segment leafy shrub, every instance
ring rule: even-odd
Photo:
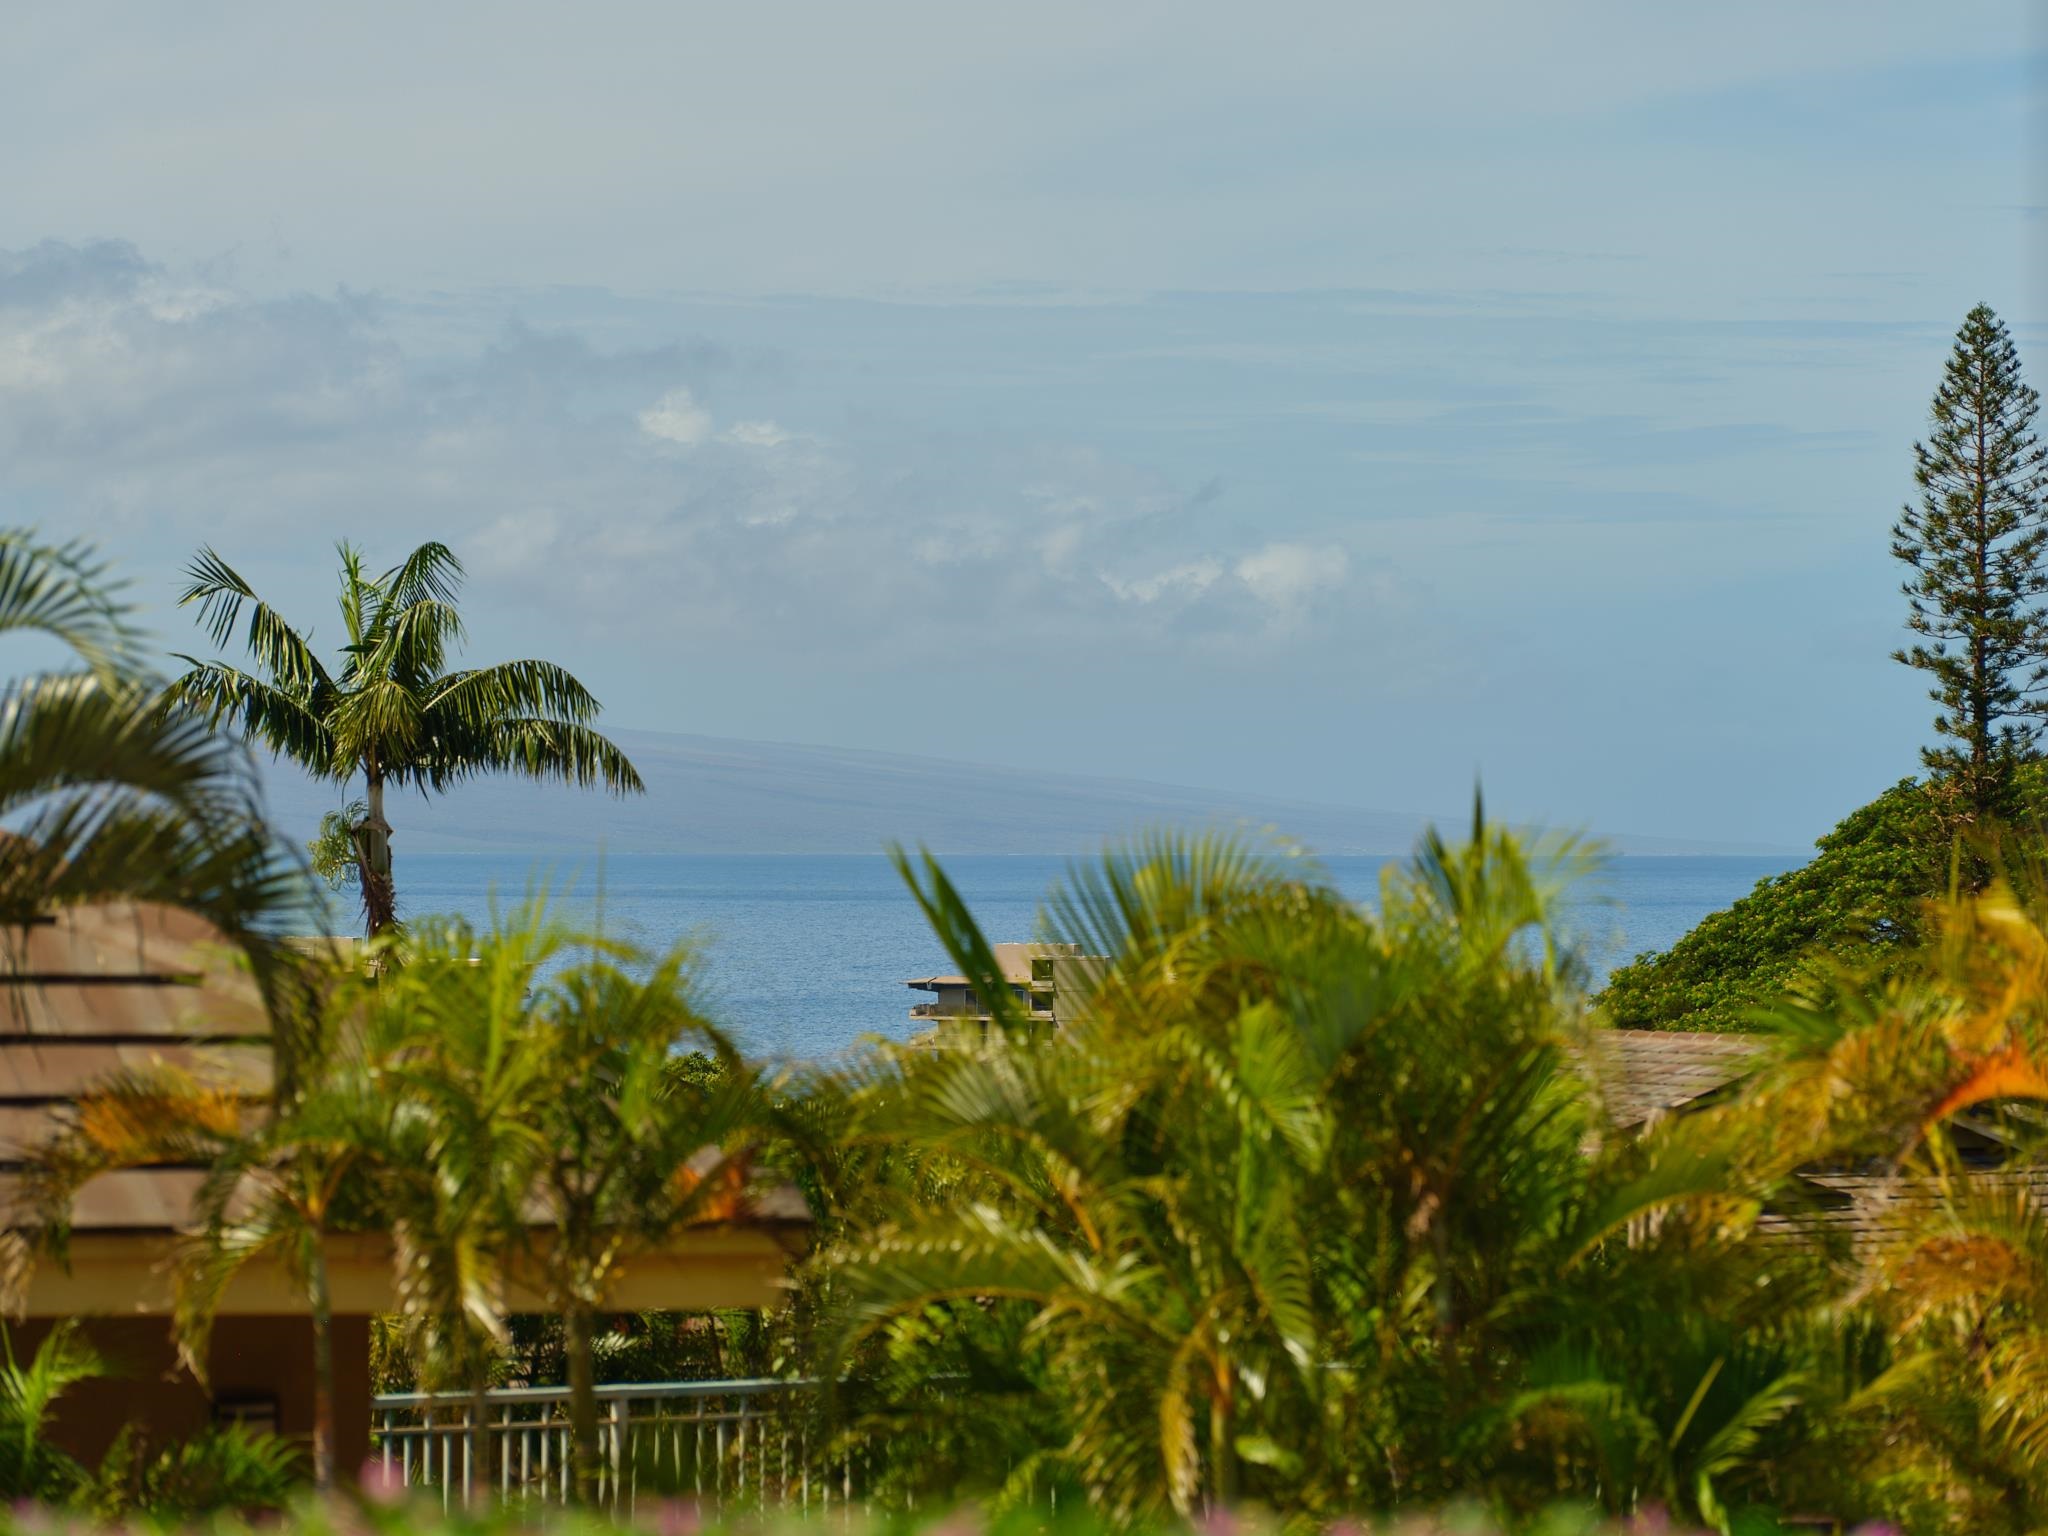
[[[109,1518],[138,1510],[160,1521],[182,1521],[217,1512],[249,1513],[284,1509],[305,1479],[301,1456],[288,1441],[236,1424],[210,1426],[199,1434],[150,1453],[133,1424],[124,1429],[110,1448],[94,1480],[88,1504],[95,1512]]]
[[[1665,953],[1645,953],[1613,973],[1598,1000],[1615,1024],[1627,1028],[1733,1031],[1749,1027],[1751,1013],[1784,993],[1809,966],[1829,962],[1864,963],[1909,951],[1923,935],[1925,904],[1945,891],[1958,868],[1968,884],[1983,871],[1970,839],[1959,839],[1953,796],[1943,785],[1908,778],[1857,810],[1817,842],[1817,857],[1797,870],[1767,878],[1729,908],[1709,916]],[[2016,824],[2036,828],[2048,803],[2048,771],[2038,762],[2017,769],[2013,789]]]
[[[57,1323],[25,1365],[17,1360],[11,1336],[0,1328],[0,1353],[4,1353],[4,1365],[0,1365],[0,1497],[48,1502],[73,1497],[89,1480],[84,1468],[45,1437],[56,1402],[71,1385],[108,1374],[108,1365],[72,1319]]]

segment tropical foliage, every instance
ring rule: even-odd
[[[40,635],[67,659],[54,670],[12,679],[0,699],[0,928],[13,933],[55,906],[121,899],[166,903],[203,913],[227,936],[263,956],[262,922],[297,896],[293,872],[276,859],[262,820],[259,787],[248,758],[234,743],[193,720],[165,720],[158,710],[140,636],[129,620],[119,587],[85,546],[48,544],[22,530],[0,530],[0,634],[16,639]]]
[[[584,1483],[596,1448],[594,1329],[623,1263],[695,1222],[731,1219],[753,1192],[752,1149],[771,1120],[754,1071],[693,1007],[689,950],[657,956],[560,927],[536,901],[480,934],[457,922],[424,923],[398,952],[386,943],[302,990],[312,1005],[291,1025],[295,1048],[270,1105],[252,1104],[243,1085],[193,1068],[155,1064],[110,1075],[81,1097],[61,1132],[44,1145],[25,1183],[47,1247],[61,1254],[75,1192],[101,1173],[144,1164],[206,1167],[194,1204],[195,1230],[177,1262],[177,1330],[187,1366],[203,1376],[212,1318],[229,1283],[250,1262],[276,1263],[300,1285],[313,1326],[315,1394],[313,1469],[317,1486],[335,1485],[330,1240],[343,1231],[389,1231],[398,1309],[392,1327],[423,1385],[487,1389],[510,1338],[507,1295],[515,1283],[541,1296],[558,1316]]]
[[[107,1374],[107,1363],[85,1338],[75,1320],[55,1324],[26,1362],[17,1358],[12,1334],[3,1337],[5,1363],[0,1368],[0,1497],[58,1502],[71,1498],[88,1485],[90,1478],[86,1469],[52,1442],[51,1421],[58,1399],[75,1384]]]
[[[1775,1135],[1787,1155],[1833,1171],[1815,1178],[1858,1188],[1867,1222],[1874,1193],[1885,1218],[1858,1285],[1869,1306],[1863,1320],[1887,1338],[1884,1366],[1841,1403],[1835,1432],[1863,1473],[1863,1492],[1915,1530],[2030,1531],[2048,1520],[2048,1173],[2041,1108],[2048,1099],[2048,888],[2036,868],[1975,895],[1956,896],[1931,914],[1935,937],[1905,970],[1884,978],[1844,970],[1778,1006],[1771,1021],[1784,1050],[1757,1086],[1752,1118]]]
[[[1312,865],[1223,842],[1159,839],[1078,874],[1052,908],[1053,934],[1113,962],[1081,1019],[1047,1040],[989,984],[1000,1028],[987,1043],[898,1051],[859,1088],[858,1140],[902,1149],[819,1266],[825,1375],[869,1359],[887,1392],[987,1397],[1010,1443],[976,1450],[981,1492],[1025,1503],[1065,1488],[1126,1519],[1154,1520],[1240,1497],[1313,1515],[1474,1495],[1525,1514],[1558,1497],[1599,1497],[1618,1510],[1654,1501],[1720,1523],[1730,1508],[1785,1499],[1804,1432],[1797,1337],[1826,1295],[1817,1254],[1759,1238],[1754,1217],[1786,1170],[1747,1152],[1720,1120],[1680,1122],[1638,1139],[1604,1136],[1585,1053],[1594,1028],[1576,999],[1577,964],[1548,921],[1571,850],[1540,858],[1482,824],[1464,847],[1434,841],[1387,885],[1376,918],[1342,901]],[[917,893],[964,975],[994,981],[994,957],[943,871],[927,863]],[[923,1437],[908,1436],[894,1475],[929,1498]],[[874,1424],[903,1422],[887,1395],[851,1407]],[[958,1446],[936,1469],[959,1477]]]
[[[181,1266],[181,1326],[200,1338],[206,1301],[235,1262],[271,1250],[313,1287],[324,1232],[373,1223],[394,1233],[402,1308],[389,1337],[428,1382],[483,1386],[518,1346],[504,1300],[515,1285],[549,1297],[562,1374],[594,1380],[608,1276],[632,1249],[734,1208],[772,1139],[819,1203],[825,1227],[779,1334],[786,1364],[834,1383],[835,1453],[857,1443],[870,1496],[906,1508],[973,1498],[1035,1520],[1087,1508],[1123,1527],[1165,1526],[1226,1500],[1309,1520],[1467,1500],[1524,1529],[1562,1501],[1622,1515],[1660,1508],[1719,1531],[1763,1529],[1780,1516],[1888,1517],[1917,1532],[2029,1531],[2048,1515],[2048,1234],[2035,1201],[2039,1103],[2048,1097],[2048,950],[2033,871],[1937,906],[1881,972],[1846,964],[1811,976],[1769,1019],[1776,1047],[1743,1096],[1628,1132],[1605,1113],[1601,1020],[1584,1004],[1580,963],[1548,917],[1583,858],[1476,823],[1466,844],[1430,839],[1367,913],[1341,899],[1309,860],[1227,841],[1158,837],[1074,871],[1047,911],[1047,935],[1106,959],[1078,1015],[1056,1036],[1011,1005],[991,948],[940,865],[904,865],[942,943],[996,1009],[994,1030],[952,1034],[767,1086],[695,1010],[689,963],[564,934],[531,907],[482,931],[418,924],[397,966],[353,967],[328,979],[301,1079],[256,1126],[233,1096],[152,1068],[84,1101],[77,1138],[53,1151],[53,1188],[126,1155],[211,1162],[205,1224]],[[1830,1201],[1843,1184],[1886,1191],[1885,1245],[1852,1249]],[[189,1471],[158,1456],[94,1475],[173,1490]]]
[[[79,1383],[119,1375],[119,1367],[91,1345],[76,1321],[54,1324],[28,1360],[17,1359],[13,1337],[0,1328],[0,1495],[10,1500],[74,1506],[111,1519],[139,1509],[172,1518],[224,1509],[246,1511],[282,1509],[300,1482],[297,1454],[284,1441],[237,1426],[214,1427],[152,1452],[132,1424],[121,1431],[96,1470],[87,1468],[56,1445],[52,1422],[65,1394]]]
[[[346,642],[333,669],[314,651],[307,633],[294,628],[212,549],[203,549],[193,563],[181,602],[198,606],[200,622],[217,648],[229,644],[247,612],[243,641],[257,670],[182,655],[188,669],[170,685],[168,697],[201,722],[232,721],[253,742],[340,786],[359,776],[364,787],[363,813],[347,827],[368,931],[375,936],[397,920],[385,794],[387,786],[435,793],[482,773],[508,773],[630,792],[643,786],[623,752],[593,728],[598,702],[576,678],[552,662],[530,659],[451,671],[451,652],[464,636],[457,602],[464,568],[447,546],[429,541],[380,576],[369,574],[357,549],[342,544],[339,610]],[[329,873],[340,866],[329,850]]]
[[[751,1150],[767,1120],[756,1074],[692,1004],[691,951],[680,947],[658,957],[550,925],[536,904],[478,935],[459,924],[436,924],[409,948],[405,966],[366,987],[383,1091],[395,1104],[401,1137],[389,1152],[379,1203],[397,1239],[401,1316],[413,1323],[429,1370],[483,1388],[510,1340],[504,1291],[513,1268],[558,1317],[577,1453],[577,1486],[588,1491],[597,1458],[595,1327],[623,1264],[693,1224],[732,1218],[753,1188]],[[710,1074],[684,1070],[689,1048],[710,1052],[720,1069]]]

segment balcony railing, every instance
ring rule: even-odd
[[[913,1019],[987,1019],[991,1016],[987,1008],[980,1005],[936,1003],[912,1004],[908,1016]],[[1051,1020],[1054,1016],[1053,1000],[1034,997],[1026,1001],[1027,1010],[1034,1019]]]
[[[630,1516],[638,1500],[677,1496],[693,1498],[707,1505],[818,1510],[852,1504],[859,1496],[854,1454],[813,1439],[814,1382],[761,1379],[602,1386],[598,1388],[599,1506]],[[487,1498],[567,1501],[573,1450],[566,1388],[506,1388],[485,1393],[482,1459],[470,1429],[474,1399],[463,1393],[402,1393],[373,1396],[373,1455],[388,1482],[437,1492],[445,1509]]]

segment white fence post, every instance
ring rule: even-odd
[[[687,1446],[690,1472],[686,1485],[710,1506],[741,1502],[765,1508],[808,1508],[819,1496],[853,1498],[851,1454],[814,1485],[807,1400],[818,1384],[809,1380],[752,1380],[618,1384],[601,1387],[599,1500],[617,1514],[632,1514],[642,1450],[661,1486],[682,1475]],[[497,1498],[567,1502],[573,1457],[566,1388],[500,1388],[485,1394],[483,1429],[497,1476],[477,1466],[469,1419],[480,1408],[468,1393],[391,1393],[372,1398],[377,1456],[385,1473],[438,1496],[445,1510]]]

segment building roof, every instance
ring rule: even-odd
[[[1798,1237],[1830,1232],[1846,1235],[1857,1249],[1865,1251],[1924,1235],[1953,1198],[1934,1179],[1912,1174],[1875,1172],[1801,1172],[1797,1178],[1814,1192],[1815,1202],[1808,1208],[1770,1212],[1758,1220],[1761,1232]],[[1994,1191],[2014,1193],[2036,1209],[2048,1209],[2048,1166],[1962,1169],[1960,1177],[1975,1192]]]
[[[194,914],[163,906],[120,903],[61,910],[23,929],[0,930],[0,1214],[13,1209],[25,1152],[65,1124],[75,1098],[111,1071],[160,1064],[207,1068],[207,1077],[246,1091],[252,1106],[266,1097],[272,1082],[270,1026],[259,989],[216,930]],[[187,1229],[203,1169],[147,1166],[100,1175],[83,1186],[72,1202],[73,1233],[162,1237]],[[807,1226],[810,1212],[800,1190],[779,1185],[736,1192],[722,1220],[743,1227]],[[721,1160],[716,1148],[706,1148],[692,1166],[699,1177],[711,1175]]]
[[[1613,1030],[1598,1036],[1592,1051],[1610,1119],[1619,1127],[1633,1127],[1708,1097],[1737,1081],[1759,1062],[1765,1047],[1758,1037],[1719,1033]],[[1805,1239],[1829,1233],[1845,1236],[1859,1252],[1922,1233],[1950,1198],[1934,1181],[1910,1174],[1806,1169],[1795,1176],[1810,1194],[1811,1203],[1768,1212],[1759,1219],[1760,1232]],[[2004,1190],[2019,1194],[2038,1208],[2048,1209],[2048,1167],[1966,1167],[1960,1176],[1975,1190]]]
[[[1756,1037],[1721,1033],[1612,1029],[1597,1035],[1590,1051],[1593,1076],[1602,1093],[1608,1115],[1617,1126],[1631,1127],[1709,1096],[1741,1078],[1757,1064],[1764,1046]]]
[[[0,1202],[11,1206],[24,1152],[63,1124],[74,1098],[111,1072],[158,1064],[207,1069],[258,1101],[272,1084],[269,1026],[260,991],[216,929],[192,913],[154,904],[114,903],[60,910],[22,929],[0,930]],[[99,1177],[84,1187],[73,1204],[73,1226],[79,1232],[170,1232],[184,1222],[201,1173],[182,1168],[139,1168]]]
[[[1033,981],[1033,961],[1042,958],[1071,960],[1080,958],[1079,945],[1032,941],[995,943],[990,947],[1003,981],[1015,986],[1029,986]],[[911,979],[906,982],[907,987],[922,990],[971,985],[969,978],[957,975],[937,975],[929,977]]]

